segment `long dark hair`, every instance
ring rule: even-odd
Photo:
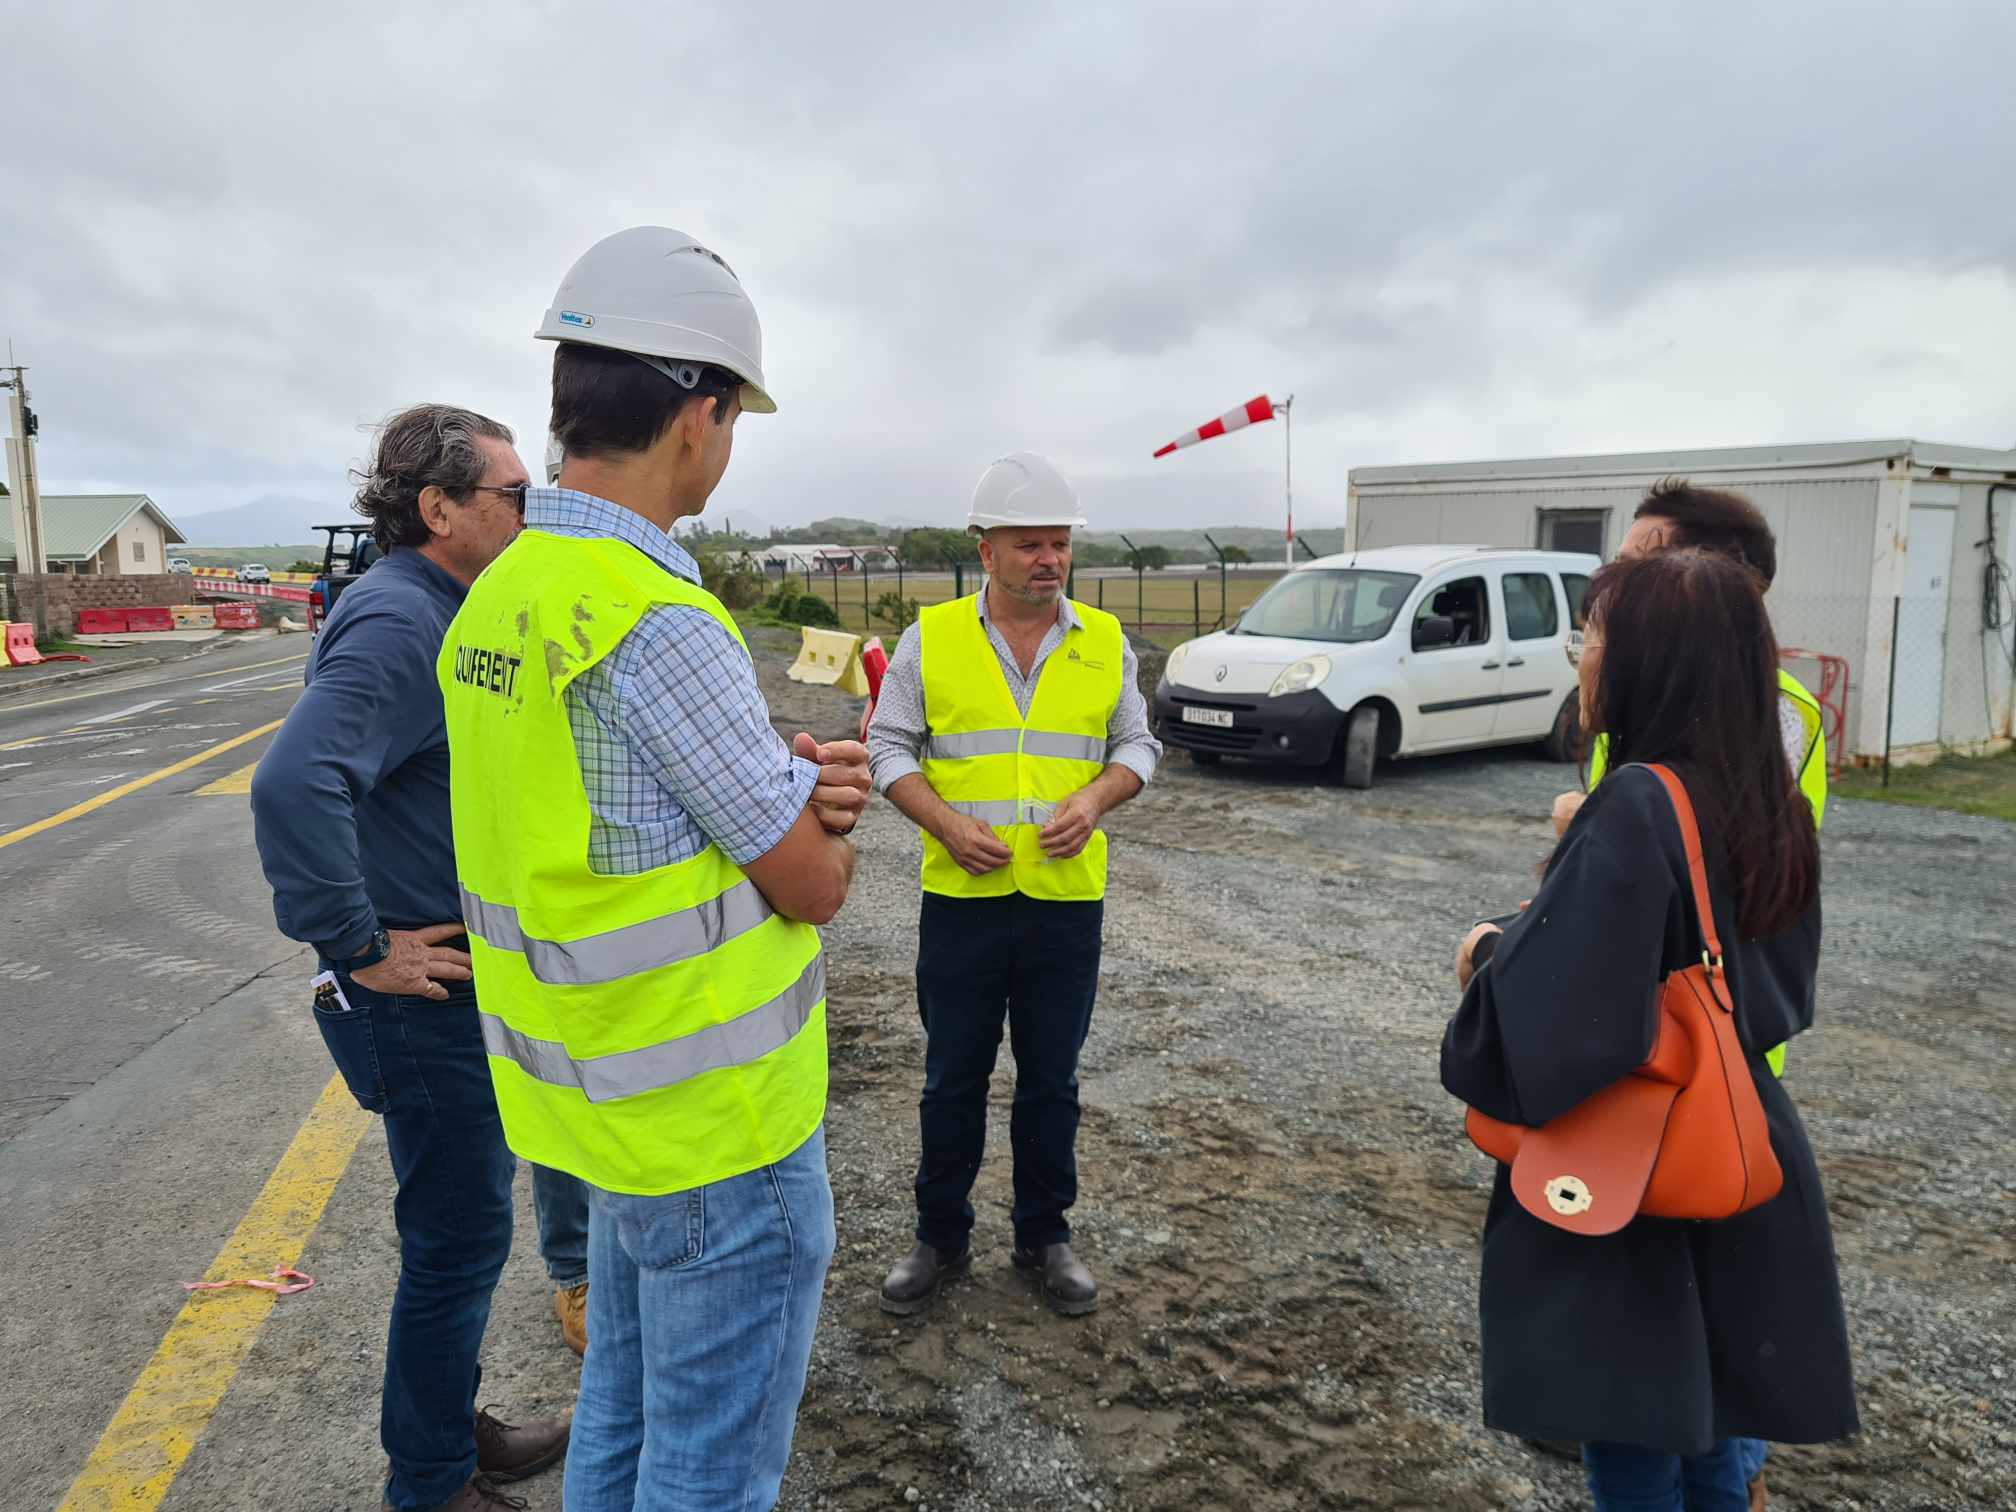
[[[1589,724],[1609,739],[1607,772],[1638,761],[1670,764],[1688,784],[1707,847],[1724,855],[1740,933],[1747,939],[1766,938],[1791,926],[1811,903],[1818,889],[1819,861],[1815,819],[1787,759],[1779,727],[1778,654],[1759,575],[1734,556],[1712,550],[1676,549],[1606,565],[1594,576],[1585,603],[1590,626],[1601,645]]]

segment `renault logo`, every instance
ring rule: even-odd
[[[1220,665],[1216,670],[1214,674],[1214,680],[1222,683],[1228,675],[1228,667],[1225,665]]]

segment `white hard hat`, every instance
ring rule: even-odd
[[[1021,526],[1086,526],[1075,491],[1051,462],[1032,452],[1014,452],[992,463],[979,479],[968,518],[969,528],[980,529]]]
[[[741,408],[756,413],[773,413],[777,407],[765,389],[761,365],[761,330],[754,307],[727,263],[683,231],[647,226],[630,228],[603,239],[581,256],[565,276],[536,336],[543,339],[606,347],[635,355],[690,390],[698,380],[698,363],[724,368],[742,380]]]
[[[561,469],[564,454],[559,442],[549,435],[544,455],[545,481],[550,486],[556,483]]]

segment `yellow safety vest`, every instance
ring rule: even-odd
[[[1017,892],[1044,900],[1096,900],[1105,894],[1107,840],[1096,829],[1077,858],[1055,862],[1045,857],[1037,837],[1051,807],[1093,781],[1105,767],[1109,723],[1121,695],[1125,640],[1117,617],[1072,601],[1077,623],[1044,662],[1026,719],[1020,713],[979,612],[978,595],[923,609],[918,628],[927,729],[922,772],[940,799],[956,810],[990,823],[1014,855],[1008,865],[974,878],[927,832],[923,838],[922,889],[962,897],[995,897]]]
[[[1811,806],[1817,828],[1823,819],[1828,793],[1827,765],[1821,710],[1817,698],[1781,666],[1778,672],[1779,692],[1798,708],[1806,737],[1805,755],[1798,772],[1798,785]],[[1592,790],[1601,779],[1608,766],[1608,735],[1599,733],[1592,742],[1588,786]],[[1786,1046],[1781,1044],[1767,1052],[1767,1062],[1775,1075],[1782,1077],[1786,1059]]]
[[[817,930],[781,917],[719,848],[636,875],[598,875],[587,861],[591,815],[563,694],[570,683],[609,654],[654,605],[685,604],[708,612],[742,643],[736,624],[710,594],[664,570],[628,544],[525,530],[474,584],[447,634],[436,669],[445,699],[456,855],[488,1059],[507,1141],[515,1153],[615,1192],[652,1196],[693,1189],[784,1159],[816,1131],[824,1115],[827,1075],[824,962]]]

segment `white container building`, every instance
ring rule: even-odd
[[[2007,747],[2012,734],[2012,668],[2016,668],[2016,619],[2007,572],[2016,513],[2016,452],[1901,440],[1355,468],[1349,474],[1348,550],[1427,542],[1614,553],[1648,487],[1675,475],[1745,494],[1761,508],[1778,538],[1778,575],[1769,600],[1779,638],[1798,674],[1816,688],[1824,656],[1846,677],[1833,700],[1843,728],[1829,734],[1837,759],[1922,758],[1949,749],[1980,751]]]

